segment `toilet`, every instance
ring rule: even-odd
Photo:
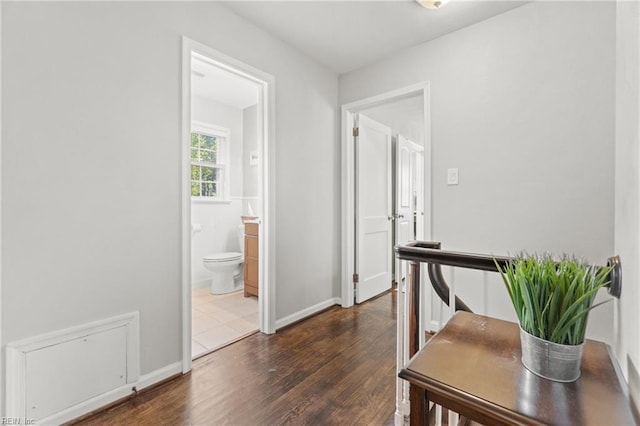
[[[215,253],[203,257],[203,266],[212,273],[211,294],[225,294],[242,289],[242,280],[238,279],[238,285],[235,284],[237,278],[240,278],[242,271],[242,266],[244,259],[244,225],[239,225],[238,230],[238,239],[241,252],[231,252]]]

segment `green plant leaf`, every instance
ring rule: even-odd
[[[607,278],[612,268],[590,266],[574,257],[564,256],[557,262],[551,255],[531,256],[523,253],[501,266],[494,260],[512,302],[522,328],[533,335],[556,343],[579,344],[583,342],[589,311],[602,303],[592,306],[598,290],[608,284]]]

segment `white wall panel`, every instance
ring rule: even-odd
[[[38,420],[81,402],[126,384],[126,331],[124,326],[113,329],[26,353],[26,418]]]

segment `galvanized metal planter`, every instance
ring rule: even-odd
[[[551,342],[541,339],[526,332],[520,326],[520,336],[523,365],[534,374],[547,379],[560,382],[572,382],[576,380],[580,377],[580,368],[584,344],[576,345],[565,345]]]

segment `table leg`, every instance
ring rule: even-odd
[[[410,426],[420,426],[428,424],[426,420],[427,418],[428,409],[427,402],[425,396],[425,390],[412,384],[410,386]]]

